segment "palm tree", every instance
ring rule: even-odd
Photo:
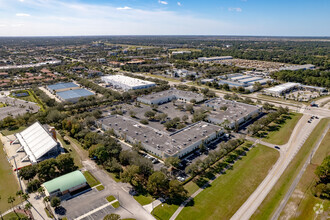
[[[22,198],[25,202],[26,201],[30,198],[28,193],[24,193],[22,196]]]
[[[7,201],[9,205],[10,204],[11,204],[13,209],[13,204],[15,201],[15,197],[9,196]],[[14,209],[14,211],[15,211],[15,210]]]
[[[29,202],[25,205],[24,210],[26,214],[26,211],[30,210],[32,208],[32,204]]]
[[[16,196],[19,196],[21,198],[21,202],[23,202],[22,199],[22,195],[24,194],[22,190],[20,190],[16,192]]]

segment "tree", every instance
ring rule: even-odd
[[[135,165],[130,165],[132,166],[127,166],[127,168],[120,174],[121,178],[124,182],[128,182],[134,186],[136,186],[138,185],[137,178],[140,172],[140,170],[139,166]]]
[[[20,190],[16,192],[16,196],[19,196],[21,199],[22,201],[22,195],[24,194],[22,190]]]
[[[185,122],[190,118],[186,115],[183,115],[182,117],[182,121]]]
[[[156,171],[149,177],[147,185],[147,188],[150,193],[154,195],[158,195],[165,194],[168,189],[169,185],[167,184],[169,184],[168,180],[166,176],[163,172],[157,171]]]
[[[178,180],[171,180],[169,183],[169,197],[172,203],[179,204],[187,198],[188,191],[187,193],[187,191],[183,186]]]
[[[24,193],[22,196],[22,198],[25,202],[26,201],[30,198],[28,193]]]
[[[113,214],[109,214],[104,217],[103,220],[120,220],[120,215],[112,213]]]
[[[57,168],[60,172],[61,175],[71,172],[77,169],[79,167],[75,166],[73,158],[69,155],[71,154],[62,154],[56,157],[57,164]]]
[[[41,181],[47,181],[52,179],[58,176],[57,167],[57,163],[56,159],[52,158],[52,159],[45,160],[39,163],[38,166],[38,176]]]
[[[29,181],[34,178],[37,173],[37,167],[36,165],[32,165],[30,166],[22,167],[19,171],[19,176],[23,179]]]
[[[56,208],[60,206],[61,202],[60,198],[59,198],[55,196],[55,197],[52,198],[50,202],[52,207]]]
[[[168,157],[167,159],[166,157],[165,164],[165,165],[169,167],[172,166],[177,168],[179,167],[180,159],[177,157]]]
[[[32,208],[32,205],[29,201],[24,207],[24,211],[26,212]]]
[[[146,117],[150,120],[152,120],[156,114],[156,112],[154,111],[146,111],[144,115]]]
[[[13,204],[15,201],[15,197],[9,196],[7,201],[9,205],[10,203],[12,207],[13,209]]]

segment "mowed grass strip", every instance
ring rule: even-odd
[[[100,184],[100,183],[89,171],[85,171],[83,174],[85,177],[90,187],[93,187]]]
[[[290,113],[290,116],[291,118],[286,119],[284,123],[279,125],[279,130],[274,131],[270,131],[267,136],[267,137],[263,139],[265,141],[273,144],[282,145],[287,143],[296,125],[301,118],[303,114],[299,113]]]
[[[310,135],[304,144],[291,162],[275,185],[262,203],[256,211],[252,216],[251,219],[257,220],[270,219],[273,213],[276,209],[282,200],[292,183],[294,179],[298,174],[304,163],[308,158],[309,154],[319,138],[320,138],[324,130],[327,126],[330,121],[327,117],[326,119],[322,119]]]
[[[178,208],[180,206],[172,204],[173,205],[171,205],[164,203],[158,206],[154,209],[153,208],[152,214],[156,219],[161,220],[166,220],[170,219],[170,218]]]
[[[111,204],[114,208],[119,208],[120,207],[120,203],[117,201]]]
[[[111,202],[117,199],[113,196],[111,195],[107,197],[106,198],[108,202]]]
[[[178,219],[229,219],[239,208],[260,184],[279,157],[279,153],[275,150],[262,145],[258,145],[249,151],[245,157],[235,163],[232,170],[227,170],[226,173],[217,178],[213,183],[194,198],[194,202],[192,206],[188,206],[184,208],[177,218]]]
[[[139,196],[134,196],[134,199],[138,202],[143,206],[151,203],[152,201],[153,203],[154,198],[153,200],[152,196],[148,195],[137,195]]]
[[[13,169],[7,159],[4,151],[2,142],[0,140],[0,194],[1,198],[0,203],[0,210],[2,213],[7,210],[11,208],[11,204],[8,204],[7,200],[9,196],[13,196],[14,197],[16,196],[16,192],[19,190],[19,186],[17,181],[15,177],[16,173],[13,170]],[[18,204],[20,201],[19,197],[15,199],[14,205]]]
[[[328,132],[322,141],[318,149],[315,153],[312,159],[312,163],[308,165],[294,192],[290,198],[284,209],[281,214],[280,218],[285,218],[286,220],[289,216],[292,219],[326,219],[328,214],[326,211],[329,210],[330,204],[330,200],[323,200],[319,198],[313,196],[312,189],[318,179],[314,172],[317,167],[321,164],[325,157],[330,154],[329,142],[330,144],[330,130]],[[324,212],[320,214],[317,218],[315,212],[313,208],[317,203],[323,204]]]

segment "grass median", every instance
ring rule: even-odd
[[[276,209],[284,197],[289,188],[302,167],[304,163],[307,159],[312,149],[315,145],[318,139],[321,137],[322,133],[329,123],[330,119],[322,119],[310,135],[294,158],[286,169],[270,192],[251,218],[252,219],[259,219],[261,220],[266,219],[270,219]]]
[[[90,187],[93,187],[100,184],[100,183],[89,171],[85,171],[83,174],[85,177]]]
[[[330,130],[328,132],[322,141],[318,149],[315,153],[312,159],[311,164],[308,165],[298,184],[281,214],[280,218],[289,219],[287,218],[296,219],[327,219],[328,212],[330,207],[330,200],[323,200],[313,195],[312,191],[318,178],[315,174],[316,167],[320,165],[326,156],[330,155],[330,150],[329,146],[330,138]],[[316,204],[323,204],[323,210],[317,217],[313,207],[319,206]]]

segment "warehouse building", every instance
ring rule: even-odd
[[[115,88],[124,90],[124,91],[140,89],[144,89],[156,86],[156,84],[152,82],[135,78],[130,77],[121,75],[108,75],[110,76],[106,76],[102,77],[102,80],[106,83]]]
[[[77,191],[82,189],[88,186],[87,181],[83,174],[79,171],[73,171],[73,172],[63,175],[52,180],[46,182],[41,185],[45,190],[45,194],[51,198],[57,196],[57,197],[66,196],[70,196]]]
[[[128,118],[118,115],[114,115],[98,120],[97,122],[98,126],[105,130],[113,130],[114,133],[130,143],[135,144],[140,143],[145,150],[155,155],[164,159],[168,157],[182,157],[199,147],[202,143],[206,145],[210,142],[219,138],[224,134],[223,130],[221,127],[201,121],[188,126],[171,134],[165,132],[140,123]]]
[[[205,100],[204,96],[201,94],[196,93],[189,91],[180,90],[173,88],[171,88],[171,89],[147,95],[141,96],[137,98],[137,101],[147,104],[156,104],[158,105],[169,102],[173,100],[177,100],[185,102],[190,102],[194,99],[197,103],[202,101]]]
[[[84,98],[95,95],[94,93],[86,89],[77,88],[79,89],[70,90],[59,92],[56,93],[57,98],[58,98],[62,101],[66,102],[70,102],[75,103],[79,101],[79,99]]]
[[[232,56],[221,56],[219,57],[212,57],[206,58],[208,57],[202,57],[198,58],[198,61],[203,62],[208,62],[217,61],[224,60],[233,59]]]
[[[242,124],[247,121],[259,115],[261,111],[261,107],[247,104],[230,100],[226,100],[221,98],[215,98],[205,102],[205,106],[212,108],[213,111],[208,115],[207,120],[211,123],[228,127],[232,129],[236,126]]]
[[[21,132],[14,135],[18,138],[11,143],[14,144],[20,144],[20,147],[15,152],[20,154],[23,153],[24,155],[19,157],[22,162],[26,161],[30,162],[34,164],[49,158],[54,157],[61,153],[61,148],[59,144],[56,139],[56,133],[54,128],[50,128],[48,129],[44,126],[39,123],[40,122],[35,122],[35,123]]]
[[[278,85],[274,87],[268,88],[263,91],[264,93],[264,94],[273,96],[277,97],[283,95],[285,93],[289,92],[293,90],[298,89],[302,86],[301,85],[300,83],[295,83],[290,82],[286,83],[283,84],[279,85]]]
[[[48,85],[46,88],[53,94],[58,93],[56,92],[61,92],[69,90],[79,89],[80,88],[77,84],[70,82],[66,83],[59,83],[51,85]]]

